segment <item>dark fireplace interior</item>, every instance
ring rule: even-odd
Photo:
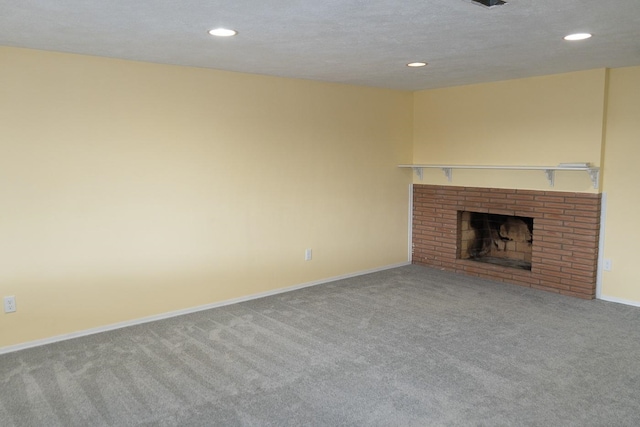
[[[465,259],[525,270],[531,270],[533,231],[533,218],[464,211],[458,211],[458,255],[459,259]]]

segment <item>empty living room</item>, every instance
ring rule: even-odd
[[[0,426],[640,426],[640,268],[634,268],[639,251],[640,160],[640,2],[621,0],[614,6],[599,1],[449,0],[294,1],[155,1],[0,0],[0,253]]]

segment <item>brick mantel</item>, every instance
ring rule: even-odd
[[[601,200],[600,194],[465,187],[423,185],[415,184],[413,195],[413,263],[461,273],[588,299],[595,298],[598,251],[598,240]],[[459,224],[459,211],[483,212],[494,214],[533,217],[532,267],[530,271],[477,262],[458,258],[457,228]]]

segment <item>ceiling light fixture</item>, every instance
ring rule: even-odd
[[[427,63],[425,62],[413,62],[406,64],[408,67],[412,67],[416,68],[419,67],[423,67],[427,65]]]
[[[237,31],[231,29],[221,28],[217,28],[209,31],[209,34],[213,36],[224,37],[228,37],[237,35]]]
[[[586,33],[574,33],[576,34],[571,34],[564,37],[564,40],[571,41],[575,41],[584,40],[592,37],[592,34]]]

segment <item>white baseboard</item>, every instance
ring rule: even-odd
[[[604,295],[600,295],[598,299],[604,300],[605,301],[623,304],[638,307],[640,307],[640,301],[636,301],[623,299],[615,297],[606,296]]]
[[[169,318],[242,302],[296,290],[349,278],[405,266],[411,264],[411,262],[404,262],[357,272],[328,278],[264,292],[218,302],[160,314],[84,330],[55,336],[0,348],[0,354],[4,354],[30,348],[90,335]]]

